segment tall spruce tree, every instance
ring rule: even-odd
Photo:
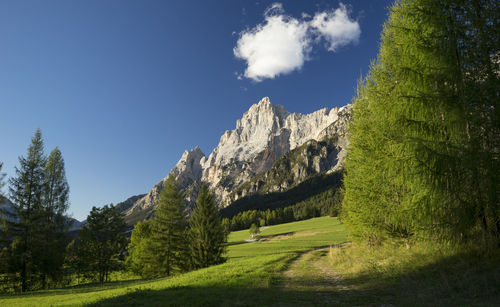
[[[493,17],[498,8],[493,1],[402,0],[395,3],[391,9],[389,18],[384,27],[378,60],[373,64],[367,77],[360,85],[354,107],[354,117],[351,126],[351,140],[345,180],[344,217],[354,236],[360,239],[376,240],[388,236],[404,237],[440,238],[462,241],[473,237],[481,223],[485,218],[491,229],[496,229],[498,223],[497,178],[485,165],[498,170],[498,143],[493,135],[498,132],[498,85],[498,70],[493,67],[491,57],[498,54],[498,43],[494,46],[486,40],[471,42],[467,36],[484,30],[491,34],[497,22]],[[478,182],[485,182],[487,193],[476,192]],[[482,145],[473,145],[484,139],[480,131],[487,131],[488,137]],[[480,54],[482,62],[475,67],[475,58],[471,54]],[[474,119],[473,114],[482,114],[482,120]],[[475,18],[483,21],[471,22]],[[490,72],[482,75],[478,71]]]
[[[218,209],[211,193],[206,186],[202,186],[197,198],[196,205],[190,217],[190,243],[192,264],[194,268],[202,268],[221,263],[225,261],[223,256],[227,239],[226,231],[222,224]]]
[[[37,273],[38,269],[36,265],[37,256],[36,251],[36,246],[40,240],[41,231],[40,226],[42,218],[43,196],[45,180],[45,175],[44,168],[46,161],[42,137],[40,129],[38,129],[32,139],[26,157],[19,157],[20,166],[15,168],[16,176],[9,179],[9,193],[13,211],[6,211],[2,212],[6,215],[3,232],[4,236],[4,246],[8,246],[6,250],[2,253],[5,258],[4,261],[8,263],[7,267],[10,274],[21,282],[21,291],[28,291],[31,287],[34,281],[38,279]]]
[[[62,267],[64,260],[65,249],[68,242],[67,229],[68,231],[68,220],[66,213],[69,205],[68,201],[69,195],[69,187],[66,179],[64,161],[60,150],[56,147],[49,155],[44,168],[45,178],[42,207],[42,218],[41,222],[43,239],[38,244],[39,251],[37,259],[42,281],[42,287],[46,288],[47,277],[56,280],[61,277]]]
[[[65,178],[64,164],[61,153],[57,147],[46,159],[41,132],[38,128],[29,147],[27,157],[19,157],[20,167],[16,169],[16,176],[10,179],[10,184],[9,188],[12,205],[1,209],[3,218],[1,245],[4,249],[2,254],[4,265],[4,272],[13,277],[14,284],[19,280],[21,284],[21,290],[26,291],[32,288],[46,288],[48,279],[55,281],[62,276],[62,269],[66,239],[67,222],[65,214],[68,207],[68,185]]]
[[[153,252],[157,257],[153,260],[159,264],[158,271],[159,275],[169,276],[178,272],[182,272],[188,270],[188,245],[186,237],[187,228],[187,224],[185,212],[184,197],[178,187],[178,183],[171,173],[167,178],[163,190],[160,195],[157,208],[154,216],[151,220],[152,241],[150,245]]]

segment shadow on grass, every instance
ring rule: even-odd
[[[253,287],[249,284],[243,285],[231,285],[231,281],[222,281],[219,285],[195,287],[191,286],[173,287],[159,290],[147,289],[130,289],[130,293],[109,299],[103,300],[88,306],[329,306],[362,305],[429,306],[497,306],[500,301],[500,259],[496,258],[485,259],[472,254],[465,253],[446,258],[425,266],[409,268],[395,268],[393,272],[383,271],[379,268],[374,268],[350,278],[329,279],[314,277],[307,279],[297,277],[291,283],[284,276],[269,281],[268,287]],[[285,271],[300,255],[283,264],[282,270]],[[327,257],[325,250],[320,257]]]
[[[160,290],[143,289],[131,292],[125,295],[101,301],[87,306],[329,306],[342,303],[342,300],[335,300],[333,296],[343,296],[346,294],[340,294],[332,291],[320,293],[305,291],[282,289],[276,287],[262,288],[232,287],[223,287],[219,286],[205,287],[187,287],[177,287]]]
[[[283,232],[285,233],[281,233],[269,235],[259,235],[259,239],[272,240],[274,238],[282,236],[283,237],[290,237],[294,235],[296,233],[294,232]]]
[[[500,300],[500,255],[484,257],[474,252],[465,252],[442,258],[435,262],[420,267],[409,264],[397,268],[387,267],[377,267],[376,265],[362,273],[350,278],[343,278],[342,282],[348,288],[354,288],[363,289],[367,298],[378,303],[385,304],[389,303],[397,305],[414,306],[499,306]]]
[[[43,295],[56,295],[72,293],[84,293],[102,291],[111,289],[124,287],[131,284],[136,284],[145,283],[151,281],[151,279],[130,279],[132,280],[118,281],[113,281],[107,282],[103,284],[97,283],[88,283],[70,286],[58,289],[42,290],[35,291],[23,293],[14,293],[0,294],[0,299],[12,298],[21,297]]]
[[[225,245],[228,246],[230,246],[243,244],[247,243],[249,243],[243,240],[239,241],[229,242]]]

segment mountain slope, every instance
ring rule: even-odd
[[[350,119],[351,111],[350,105],[342,109],[339,113],[339,118],[319,134],[321,141],[310,140],[298,147],[286,153],[276,160],[268,170],[259,174],[250,180],[242,184],[227,197],[229,204],[243,197],[254,194],[263,194],[273,192],[283,192],[295,186],[317,174],[324,173],[330,173],[342,170],[346,153],[347,141],[346,137],[347,131],[347,124]]]
[[[342,168],[345,153],[347,124],[350,118],[350,106],[331,109],[325,108],[309,114],[290,113],[283,106],[271,104],[269,98],[265,97],[258,104],[254,104],[237,122],[234,130],[227,131],[221,136],[219,144],[207,158],[198,147],[184,153],[171,172],[177,178],[180,188],[185,192],[187,204],[193,204],[202,183],[207,185],[224,208],[239,198],[257,192],[264,192],[261,188],[267,187],[265,192],[276,192],[284,190],[305,180],[314,174],[337,170]],[[151,216],[156,206],[156,202],[163,187],[166,178],[155,185],[150,192],[125,210],[127,223],[131,224]],[[284,160],[271,171],[273,163],[288,153],[288,160]],[[264,186],[258,180],[268,182]],[[277,178],[285,174],[282,180]],[[259,185],[259,189],[251,185]]]

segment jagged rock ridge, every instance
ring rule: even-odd
[[[339,111],[339,119],[335,121],[318,135],[318,140],[310,140],[283,155],[273,163],[269,170],[259,174],[250,180],[242,184],[231,193],[228,197],[228,202],[231,203],[243,197],[257,193],[262,194],[273,192],[283,192],[297,185],[315,175],[322,173],[330,173],[342,170],[345,162],[346,150],[348,144],[346,136],[347,134],[347,126],[352,110],[349,105]]]
[[[207,158],[198,147],[190,151],[185,151],[179,161],[171,171],[177,178],[180,188],[185,191],[188,204],[193,202],[202,183],[208,185],[222,206],[227,206],[234,198],[229,196],[233,191],[259,174],[266,172],[276,160],[286,153],[311,140],[320,141],[333,135],[338,137],[338,150],[322,158],[337,161],[333,164],[321,162],[328,166],[321,169],[327,171],[338,166],[339,155],[344,152],[345,138],[345,128],[350,112],[348,107],[329,109],[325,108],[309,114],[290,113],[283,106],[271,104],[269,98],[265,97],[257,104],[252,105],[248,111],[236,123],[236,128],[225,132],[221,137],[218,145]],[[160,192],[166,178],[156,184],[147,195],[140,199],[125,212],[126,216],[146,216],[145,212],[151,213],[155,206]]]

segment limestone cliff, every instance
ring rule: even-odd
[[[350,106],[330,109],[325,108],[309,114],[290,113],[283,106],[271,104],[269,98],[265,97],[258,103],[253,105],[236,123],[235,129],[226,131],[221,137],[218,145],[207,158],[198,147],[190,151],[185,151],[171,172],[178,180],[179,187],[185,191],[188,205],[193,203],[201,184],[207,184],[223,207],[228,206],[237,196],[234,192],[240,190],[260,174],[260,178],[269,170],[275,161],[292,151],[303,157],[302,164],[291,165],[287,170],[295,173],[293,182],[298,182],[313,169],[317,172],[328,172],[342,167],[347,142],[345,136],[350,114]],[[135,202],[125,213],[129,220],[148,217],[154,209],[160,192],[163,188],[165,178],[153,187],[148,194]],[[269,188],[269,192],[285,188],[291,183],[281,182],[277,185]],[[252,188],[241,193],[252,193]]]

